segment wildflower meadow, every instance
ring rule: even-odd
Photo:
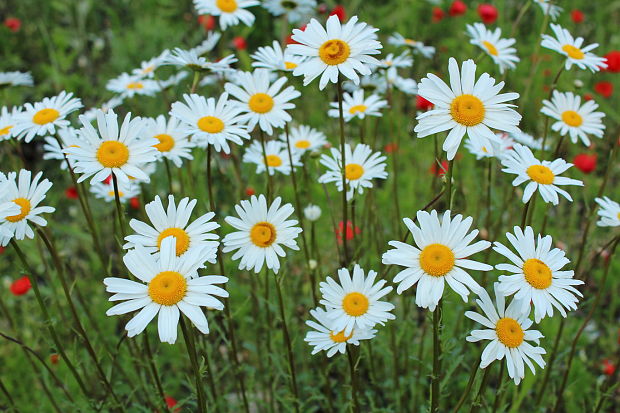
[[[341,2],[314,0],[7,0],[0,2],[0,384],[1,412],[457,412],[620,412],[620,264],[615,254],[620,238],[620,90],[620,2],[597,0],[353,0]]]

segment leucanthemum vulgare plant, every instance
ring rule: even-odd
[[[307,0],[217,0],[128,2],[125,6],[95,3],[78,13],[59,3],[25,1],[14,13],[38,12],[19,27],[8,17],[0,36],[6,57],[0,64],[0,330],[0,410],[12,411],[373,412],[601,412],[615,409],[618,367],[618,262],[615,257],[620,225],[617,152],[620,117],[617,110],[618,40],[610,29],[614,5],[574,0],[570,9],[553,1],[489,2],[476,9],[464,2],[409,2],[405,7],[393,1],[336,5]],[[47,24],[33,29],[40,15]]]

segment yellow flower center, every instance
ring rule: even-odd
[[[265,248],[268,247],[274,243],[276,239],[276,229],[271,223],[267,222],[260,222],[255,224],[250,231],[250,238],[253,244],[259,247]]]
[[[491,43],[487,41],[482,41],[483,46],[485,47],[490,55],[496,56],[499,54],[497,48]]]
[[[206,116],[200,118],[197,123],[197,125],[201,130],[206,132],[216,134],[214,133],[219,133],[226,127],[221,119],[211,116]]]
[[[510,348],[514,348],[519,347],[524,340],[524,331],[516,320],[511,318],[501,318],[496,324],[496,333],[500,342],[506,346]]]
[[[404,40],[405,44],[409,45],[413,45],[417,44],[417,41],[416,41],[412,39],[406,39]]]
[[[38,111],[33,117],[33,122],[39,125],[43,125],[52,122],[58,118],[61,114],[55,109],[50,108],[46,108]]]
[[[278,167],[282,165],[282,158],[277,155],[267,155],[266,158],[267,165],[270,167]]]
[[[125,144],[118,141],[106,141],[101,144],[96,153],[96,157],[100,164],[107,168],[117,168],[126,164],[129,158],[129,152],[128,148]]]
[[[186,231],[180,228],[172,227],[166,229],[160,233],[157,239],[157,246],[160,250],[162,241],[167,237],[172,236],[176,238],[176,255],[180,256],[185,253],[188,249],[190,244],[190,238]]]
[[[542,165],[533,165],[527,168],[526,172],[531,179],[539,184],[548,185],[552,184],[554,181],[554,175],[550,168]]]
[[[155,136],[155,138],[159,140],[159,144],[153,145],[159,152],[167,152],[171,150],[175,145],[175,141],[173,137],[171,135],[167,134],[160,134]]]
[[[18,198],[11,201],[21,207],[21,211],[19,214],[12,216],[7,216],[5,219],[10,222],[14,223],[20,221],[26,217],[30,212],[31,208],[31,204],[29,200],[25,198]]]
[[[342,303],[342,307],[345,312],[346,313],[351,316],[356,317],[360,316],[366,313],[369,307],[369,300],[365,295],[358,292],[351,292],[346,295],[343,299]]]
[[[468,94],[464,94],[455,98],[450,105],[450,111],[453,119],[460,124],[467,126],[473,126],[477,125],[483,121],[485,116],[485,108],[483,103],[478,97]]]
[[[481,148],[484,153],[488,153],[488,151],[486,147],[484,146]]]
[[[252,111],[258,113],[265,113],[270,112],[274,105],[274,101],[272,97],[265,93],[257,93],[250,97],[249,106]]]
[[[337,65],[342,63],[346,61],[350,54],[350,49],[349,45],[345,42],[341,40],[337,39],[333,39],[327,41],[320,46],[319,51],[319,57],[325,64],[330,65]]]
[[[578,127],[582,125],[583,121],[583,120],[582,116],[575,111],[569,110],[562,112],[562,120],[568,125],[572,127]]]
[[[348,337],[344,335],[344,330],[343,330],[336,334],[335,335],[333,331],[330,331],[330,338],[333,342],[340,343],[346,342],[352,337],[353,333],[353,330]]]
[[[296,63],[290,62],[284,62],[285,68],[288,70],[295,69],[298,65]]]
[[[525,261],[523,268],[523,272],[525,276],[526,281],[536,289],[546,289],[551,285],[552,281],[552,274],[551,270],[545,263],[540,260],[536,259],[529,259]]]
[[[148,284],[148,293],[150,297],[154,302],[162,305],[171,306],[176,304],[184,298],[187,290],[187,283],[184,277],[180,273],[173,271],[163,271],[155,276]]]
[[[584,58],[584,54],[582,50],[572,45],[567,44],[562,47],[562,50],[570,57],[574,59],[580,60]]]
[[[430,244],[421,251],[419,258],[420,265],[424,272],[435,277],[440,277],[445,275],[451,271],[455,264],[455,257],[453,251],[445,245],[439,244]]]
[[[233,12],[238,8],[236,0],[216,0],[216,5],[222,12],[231,13]]]
[[[361,165],[353,163],[352,163],[345,165],[345,178],[349,180],[357,180],[361,178],[362,177],[364,173],[364,169]]]
[[[128,89],[135,89],[133,90],[139,89],[143,89],[144,86],[143,85],[141,82],[131,82],[125,87]]]
[[[310,141],[306,140],[299,140],[295,143],[295,147],[299,148],[300,149],[305,149],[309,148],[311,144]]]
[[[367,110],[367,106],[362,104],[358,105],[356,105],[352,106],[349,110],[350,115],[354,115],[359,112],[364,112]]]
[[[0,129],[0,136],[8,135],[8,134],[13,126],[14,125],[10,125]]]
[[[142,70],[142,73],[147,74],[153,71],[156,68],[152,65],[147,67]]]
[[[108,196],[116,198],[115,197],[115,192],[113,191],[109,191],[108,194]],[[125,194],[121,191],[119,191],[118,194],[119,195],[119,199],[123,197],[124,195]]]

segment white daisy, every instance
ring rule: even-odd
[[[302,166],[299,158],[300,156],[299,152],[291,151],[292,165],[289,160],[286,144],[280,141],[272,140],[265,143],[265,151],[263,151],[261,142],[255,140],[246,150],[243,157],[243,162],[257,164],[256,174],[260,174],[265,171],[266,165],[270,175],[274,175],[276,171],[289,176],[292,167]]]
[[[584,145],[590,146],[589,134],[598,138],[602,138],[604,133],[605,127],[601,119],[606,115],[602,112],[596,112],[598,105],[593,100],[587,101],[581,106],[581,97],[570,92],[562,93],[554,89],[551,101],[544,99],[541,112],[557,120],[552,126],[553,130],[558,132],[563,136],[569,135],[573,143],[577,143],[578,138],[582,141]]]
[[[465,147],[479,160],[485,158],[489,158],[493,157],[500,158],[509,150],[513,148],[514,142],[508,134],[502,133],[497,134],[499,141],[491,141],[491,146],[485,146],[487,142],[475,140],[477,139],[468,138],[465,143]]]
[[[21,109],[18,107],[13,107],[11,111],[8,107],[5,106],[0,109],[0,141],[7,140],[11,139],[14,136],[12,130],[16,122],[16,117],[20,112]]]
[[[55,208],[48,206],[38,206],[45,199],[47,191],[52,187],[52,183],[46,178],[39,182],[42,176],[41,171],[32,178],[31,172],[21,168],[19,175],[14,172],[9,173],[3,188],[3,192],[0,196],[4,202],[11,202],[20,208],[18,214],[3,216],[0,220],[1,233],[12,235],[10,237],[4,236],[0,236],[0,245],[5,247],[13,236],[17,240],[22,240],[26,238],[34,239],[34,232],[29,225],[29,221],[41,227],[47,226],[47,221],[39,214],[55,212]],[[0,182],[5,179],[0,176]]]
[[[418,91],[418,83],[414,79],[406,78],[399,76],[395,68],[390,68],[385,72],[387,82],[395,87],[402,92],[408,95],[417,95]]]
[[[77,130],[71,126],[66,128],[58,129],[57,135],[63,147],[60,146],[58,141],[55,137],[49,136],[45,137],[45,143],[43,147],[44,150],[43,159],[48,160],[56,160],[60,161],[60,167],[63,171],[67,169],[67,163],[65,159],[64,149],[71,147],[79,147],[82,143],[78,136]],[[74,166],[74,162],[69,159],[72,169]]]
[[[362,268],[356,264],[353,269],[353,277],[347,268],[339,268],[338,273],[339,283],[328,277],[325,282],[320,282],[320,290],[322,294],[321,304],[325,306],[327,311],[326,318],[331,321],[331,329],[338,332],[343,331],[343,336],[348,336],[356,329],[369,330],[377,324],[383,325],[386,321],[395,319],[395,315],[389,312],[394,309],[394,305],[388,302],[379,300],[394,289],[390,286],[385,288],[386,280],[381,280],[375,283],[377,272],[370,269],[366,277]]]
[[[33,86],[33,80],[32,75],[28,72],[24,72],[15,71],[11,72],[0,72],[0,89],[4,87],[13,86]]]
[[[487,329],[473,330],[465,340],[472,342],[477,342],[483,340],[491,340],[482,352],[480,368],[484,369],[496,360],[506,359],[506,364],[509,375],[518,385],[525,375],[525,363],[535,375],[533,361],[541,367],[545,368],[545,363],[541,356],[547,352],[539,344],[539,339],[544,337],[538,330],[528,330],[533,324],[529,317],[529,309],[524,312],[514,299],[506,309],[505,304],[505,298],[498,288],[498,282],[494,286],[496,301],[496,307],[493,303],[488,293],[482,288],[478,293],[479,297],[476,301],[484,314],[468,311],[464,315],[482,325]],[[533,342],[537,347],[532,346],[528,341]]]
[[[450,129],[447,137],[443,144],[443,148],[447,153],[448,161],[453,159],[464,135],[472,136],[479,141],[491,141],[498,140],[490,128],[511,132],[519,130],[517,126],[521,119],[521,115],[511,108],[515,105],[504,103],[518,98],[519,93],[510,93],[498,94],[504,85],[504,81],[495,85],[495,80],[484,72],[476,82],[475,77],[476,65],[472,60],[468,60],[463,63],[461,73],[455,59],[450,57],[449,63],[450,87],[434,74],[429,73],[419,84],[419,95],[433,103],[434,109],[422,113],[417,116],[418,123],[414,129],[421,138]]]
[[[556,51],[566,57],[565,69],[569,70],[574,63],[577,66],[581,69],[590,69],[593,73],[607,67],[605,58],[597,56],[589,52],[599,46],[597,43],[582,47],[584,39],[581,37],[574,39],[568,30],[563,28],[559,25],[555,24],[550,25],[556,37],[555,38],[549,35],[543,34],[543,38],[541,45],[546,48]]]
[[[234,102],[241,110],[240,122],[247,122],[250,132],[258,124],[261,130],[270,135],[273,133],[273,128],[281,128],[293,118],[285,111],[295,108],[295,104],[289,102],[302,94],[293,87],[289,86],[281,90],[287,80],[286,77],[281,77],[271,84],[269,78],[271,73],[265,69],[257,69],[253,72],[239,72],[238,82],[239,86],[228,82],[225,86],[225,90],[240,101]]]
[[[514,226],[514,235],[510,233],[505,234],[517,253],[516,254],[499,242],[494,243],[493,250],[512,261],[508,263],[495,265],[496,269],[510,273],[499,277],[499,290],[506,296],[515,294],[515,300],[519,301],[522,311],[526,311],[533,303],[536,323],[546,316],[553,316],[553,307],[557,308],[563,317],[567,315],[565,310],[576,310],[578,300],[577,296],[583,296],[574,286],[584,284],[582,280],[574,279],[574,270],[560,270],[571,261],[565,257],[565,252],[557,248],[552,248],[552,237],[547,235],[543,237],[539,234],[535,241],[533,229],[528,226],[524,232],[521,228]]]
[[[345,335],[344,330],[339,331],[334,331],[329,327],[334,323],[328,317],[328,313],[322,308],[318,307],[310,311],[310,315],[315,318],[318,322],[311,320],[307,320],[305,324],[314,329],[307,332],[304,339],[309,345],[314,347],[312,351],[312,355],[316,354],[321,351],[327,351],[327,357],[331,357],[337,353],[345,354],[346,350],[347,344],[359,346],[361,340],[368,340],[374,338],[376,334],[376,330],[355,328],[350,334]]]
[[[9,229],[2,226],[2,223],[7,222],[7,217],[12,217],[21,214],[22,207],[8,198],[8,188],[11,184],[11,183],[4,174],[0,172],[0,245],[6,236],[10,240],[13,235]]]
[[[312,222],[313,222],[317,221],[320,217],[322,212],[320,207],[316,205],[310,204],[308,204],[303,210],[305,218]]]
[[[470,291],[477,292],[481,287],[464,269],[483,271],[492,270],[491,266],[467,258],[490,247],[492,243],[482,240],[469,245],[478,234],[477,228],[468,233],[473,221],[472,217],[464,218],[459,214],[451,219],[449,210],[444,213],[442,219],[438,217],[437,211],[433,210],[429,213],[425,211],[417,211],[418,226],[410,218],[404,218],[403,221],[411,233],[416,246],[397,241],[390,241],[389,245],[395,248],[383,254],[381,263],[408,267],[395,276],[394,282],[399,284],[396,292],[400,294],[418,282],[416,294],[416,305],[434,311],[442,296],[445,282],[466,302]]]
[[[545,15],[549,15],[554,22],[559,16],[563,9],[562,7],[550,3],[550,0],[534,0],[535,3],[538,4]]]
[[[46,97],[40,102],[32,103],[26,103],[22,111],[14,116],[15,124],[11,131],[13,135],[20,139],[24,139],[26,143],[30,142],[36,135],[42,136],[48,134],[56,134],[56,128],[68,127],[70,122],[65,119],[67,115],[81,108],[82,104],[80,98],[74,98],[72,93],[62,92],[58,95],[50,98]]]
[[[413,66],[413,58],[410,56],[409,51],[406,51],[396,57],[393,53],[390,53],[384,58],[380,60],[380,67],[385,69],[392,68],[405,68]]]
[[[289,142],[293,151],[301,155],[307,151],[311,152],[320,149],[325,146],[328,142],[325,134],[315,129],[305,125],[299,125],[301,126],[291,128],[289,134]],[[286,146],[287,140],[286,135],[280,135],[280,138]]]
[[[133,70],[132,73],[136,76],[144,78],[153,78],[155,74],[156,69],[160,67],[164,62],[167,56],[171,52],[168,50],[164,50],[161,54],[146,61],[141,62],[140,67]]]
[[[557,185],[572,185],[583,186],[583,182],[578,180],[557,176],[569,169],[573,164],[565,162],[563,159],[559,158],[553,161],[540,161],[535,158],[531,150],[526,146],[519,144],[515,144],[512,150],[506,152],[501,161],[504,167],[503,172],[518,175],[513,181],[512,185],[517,186],[525,182],[529,181],[524,190],[522,199],[523,203],[527,203],[537,189],[541,196],[546,203],[551,202],[554,206],[559,203],[558,193],[568,200],[572,202],[572,198],[569,193],[559,188]]]
[[[467,32],[471,39],[470,43],[479,47],[487,53],[492,58],[493,62],[499,66],[500,72],[502,75],[506,69],[514,69],[520,60],[516,54],[516,49],[512,46],[516,43],[515,39],[505,39],[501,38],[501,29],[497,28],[493,31],[487,29],[483,23],[475,23],[472,25],[467,25]]]
[[[406,38],[400,34],[395,32],[388,39],[388,44],[393,45],[399,47],[404,46],[408,47],[412,49],[412,51],[416,52],[427,58],[432,58],[435,53],[435,48],[431,46],[427,46],[422,42],[418,41],[408,38]]]
[[[224,220],[238,231],[226,234],[223,240],[224,247],[223,252],[236,251],[232,258],[234,260],[240,259],[239,270],[247,269],[259,273],[264,263],[270,269],[277,273],[280,267],[279,257],[285,257],[286,253],[281,246],[285,246],[294,250],[299,250],[296,239],[303,230],[297,226],[298,220],[286,220],[294,213],[294,208],[288,203],[281,206],[281,198],[277,197],[268,208],[264,194],[258,197],[253,196],[248,200],[241,200],[239,204],[234,206],[240,218],[229,216]]]
[[[254,61],[252,63],[252,67],[258,68],[262,68],[270,70],[277,70],[291,72],[304,60],[302,57],[292,55],[289,51],[284,51],[281,47],[278,41],[273,41],[272,46],[259,47],[251,56]]]
[[[542,138],[535,138],[531,135],[521,131],[515,131],[517,132],[512,132],[507,135],[516,142],[524,145],[532,149],[537,150],[542,150]],[[549,151],[549,145],[546,145],[544,149]]]
[[[216,73],[234,70],[229,66],[233,63],[237,62],[237,58],[231,54],[215,62],[209,61],[204,57],[198,55],[195,50],[184,50],[176,47],[166,58],[163,64],[166,65],[173,65],[179,67],[184,67],[196,71],[211,71]]]
[[[158,150],[161,157],[171,160],[177,167],[181,167],[184,159],[193,159],[191,151],[195,144],[190,141],[183,125],[181,125],[178,119],[171,117],[167,122],[164,115],[159,115],[156,119],[146,118],[146,125],[142,136],[158,139],[159,143],[153,146]]]
[[[303,31],[299,29],[294,29],[292,39],[300,44],[289,44],[286,49],[293,54],[309,58],[292,71],[295,76],[304,75],[303,85],[307,85],[320,75],[319,89],[324,89],[328,82],[337,83],[340,74],[358,84],[359,80],[358,74],[367,75],[371,73],[370,65],[378,65],[379,61],[370,55],[379,54],[382,47],[375,33],[379,30],[364,23],[357,23],[358,19],[355,15],[343,26],[335,14],[328,18],[325,29],[317,20],[312,19]]]
[[[213,98],[206,99],[196,94],[187,95],[183,96],[186,103],[176,102],[172,104],[170,115],[180,120],[185,127],[184,133],[192,135],[192,140],[200,147],[205,148],[211,144],[217,152],[230,153],[229,141],[239,145],[243,145],[243,139],[250,139],[250,136],[240,117],[241,110],[228,99],[228,93],[223,93],[217,101]]]
[[[614,201],[607,197],[601,198],[594,198],[598,205],[599,204],[600,208],[597,212],[600,218],[596,225],[603,227],[611,227],[620,226],[620,204]]]
[[[153,318],[158,314],[158,329],[160,341],[172,344],[176,342],[178,321],[181,311],[204,335],[209,333],[208,322],[200,306],[221,311],[225,306],[217,297],[226,297],[230,295],[223,289],[215,285],[227,282],[228,278],[220,275],[212,275],[190,278],[204,262],[199,248],[181,257],[175,255],[175,237],[167,237],[162,243],[161,253],[152,256],[142,248],[130,251],[122,258],[129,272],[139,279],[142,283],[126,279],[111,277],[105,278],[106,291],[115,294],[108,300],[113,301],[127,300],[112,307],[105,314],[109,316],[126,314],[140,309],[139,313],[130,320],[125,327],[128,337],[133,337],[142,332]]]
[[[75,173],[83,174],[78,179],[79,183],[92,176],[91,182],[102,181],[113,173],[119,181],[126,182],[132,177],[149,183],[149,177],[143,170],[143,165],[156,160],[158,152],[154,146],[160,142],[156,139],[143,137],[142,133],[146,123],[138,117],[132,119],[130,112],[126,115],[119,129],[117,116],[111,108],[106,114],[102,111],[97,111],[97,118],[98,132],[85,117],[80,117],[83,126],[78,132],[82,144],[78,147],[69,147],[64,150],[69,156],[70,160],[75,162]]]
[[[196,46],[190,50],[194,52],[199,56],[207,53],[213,50],[219,41],[221,37],[221,33],[217,32],[210,31],[208,34],[206,39]]]
[[[256,0],[194,0],[194,5],[199,14],[209,14],[215,16],[219,16],[219,23],[223,31],[230,26],[238,25],[240,22],[248,26],[252,26],[256,17],[249,11],[245,8],[261,4]]]
[[[382,115],[381,110],[388,106],[387,100],[383,100],[377,95],[372,94],[365,99],[363,90],[357,90],[351,94],[347,93],[343,93],[343,100],[342,104],[343,108],[343,116],[345,121],[348,122],[355,118],[363,119],[367,116],[381,117]],[[339,102],[331,102],[330,105],[331,109],[328,111],[328,115],[332,117],[339,117]]]
[[[262,5],[267,10],[274,16],[286,15],[290,23],[305,23],[309,17],[313,15],[317,6],[316,0],[265,0]]]
[[[136,95],[145,96],[154,96],[160,89],[156,81],[144,78],[140,75],[133,75],[126,73],[122,73],[119,77],[110,80],[106,85],[106,89],[112,92],[119,94],[123,98],[131,98]]]
[[[96,198],[102,199],[108,202],[115,202],[116,199],[114,186],[112,182],[96,182],[90,186],[90,192],[94,194]],[[131,199],[138,196],[140,193],[140,186],[134,182],[128,182],[126,183],[119,183],[118,193],[118,197],[121,202],[126,202]]]
[[[358,144],[353,151],[350,144],[345,144],[345,178],[347,186],[347,199],[351,200],[355,192],[363,194],[365,188],[373,188],[372,179],[386,179],[389,174],[385,171],[386,165],[386,157],[379,152],[373,153],[369,145],[362,144]],[[324,183],[335,182],[338,191],[343,192],[341,151],[336,148],[331,148],[331,157],[325,154],[321,156],[320,163],[329,169],[328,171],[318,178],[318,183]]]

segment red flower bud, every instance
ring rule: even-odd
[[[65,196],[69,199],[78,199],[79,197],[76,187],[71,186],[65,190]]]
[[[432,12],[432,22],[435,23],[440,21],[444,18],[445,14],[443,10],[439,7],[433,7]]]
[[[236,36],[238,37],[233,38],[232,42],[234,47],[238,50],[246,50],[247,48],[247,42],[245,38],[240,36]]]
[[[198,23],[207,31],[211,31],[215,29],[216,25],[216,20],[214,16],[210,15],[202,15],[198,16]]]
[[[4,24],[10,31],[15,32],[19,31],[21,27],[21,20],[17,18],[13,17],[9,17],[5,19]]]
[[[463,1],[459,0],[454,0],[449,9],[449,12],[450,16],[457,16],[465,14],[467,7],[465,3]]]
[[[584,21],[584,17],[585,17],[583,12],[579,10],[573,10],[571,13],[571,18],[574,23],[581,23]]]
[[[137,197],[133,197],[129,200],[129,204],[132,209],[136,210],[140,209],[140,201]]]
[[[245,191],[246,195],[249,196],[255,195],[256,192],[255,192],[254,188],[250,187],[247,187]]]
[[[498,15],[498,11],[493,5],[489,4],[482,4],[478,6],[478,13],[480,17],[485,24],[490,24],[494,23],[497,19]]]
[[[31,283],[27,275],[22,277],[12,282],[10,286],[10,292],[16,296],[20,296],[25,294],[29,291],[31,287]]]

